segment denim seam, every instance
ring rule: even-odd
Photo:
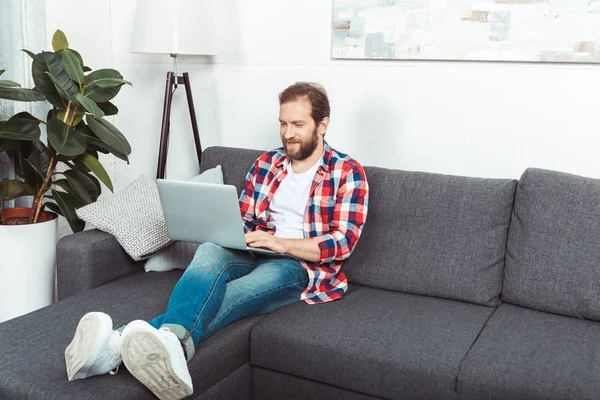
[[[228,314],[229,312],[239,305],[246,301],[250,300],[254,298],[268,293],[295,285],[299,283],[300,282],[295,282],[293,283],[276,287],[264,292],[259,293],[245,299],[241,301],[239,301],[235,303],[226,310],[223,314],[224,315]],[[213,320],[211,324],[216,323],[223,319],[223,317],[218,318],[220,319],[214,320]],[[302,283],[306,284],[310,280],[306,279]]]
[[[205,309],[209,299],[211,298],[214,293],[217,283],[228,268],[235,265],[240,266],[251,267],[254,265],[250,263],[231,262],[231,263],[226,264],[219,274],[217,278],[213,283],[210,293],[206,296],[203,302],[203,306],[196,316],[191,328],[186,336],[183,340],[187,340],[191,335],[192,332],[194,332],[199,319]]]

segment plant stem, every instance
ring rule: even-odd
[[[36,195],[32,207],[32,215],[30,215],[30,223],[34,224],[37,223],[42,204],[42,201],[45,193],[48,189],[50,180],[54,169],[56,165],[54,156],[52,157],[48,169],[47,174],[43,183],[40,189]]]
[[[69,101],[65,115],[63,121],[66,125],[68,119],[72,103],[73,102]]]
[[[37,223],[42,205],[42,201],[46,192],[49,188],[51,178],[57,165],[56,160],[54,156],[52,156],[48,168],[46,176],[42,185],[34,198],[31,211],[29,218],[29,223],[33,224]],[[69,102],[63,120],[66,125],[68,120],[69,122],[69,117],[71,117],[69,128],[73,121],[73,117],[75,113],[71,113],[71,108],[73,104],[70,100]]]

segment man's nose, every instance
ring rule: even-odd
[[[286,127],[284,134],[285,139],[290,139],[295,136],[295,134],[293,130],[293,126],[290,125]]]

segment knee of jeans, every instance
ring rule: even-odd
[[[222,247],[218,245],[211,243],[204,243],[199,246],[196,252],[192,261],[186,270],[186,271],[193,270],[200,268],[204,270],[212,268],[219,268],[222,263],[223,257],[226,250]]]
[[[217,257],[224,251],[224,248],[220,246],[213,243],[202,243],[197,249],[194,256],[194,261],[199,260],[205,260]]]

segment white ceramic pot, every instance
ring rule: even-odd
[[[57,223],[58,219],[55,214],[45,213],[44,218],[47,222],[25,225],[0,225],[0,322],[22,315],[53,303],[54,292],[57,230]],[[29,209],[4,209],[5,215],[28,215]]]

